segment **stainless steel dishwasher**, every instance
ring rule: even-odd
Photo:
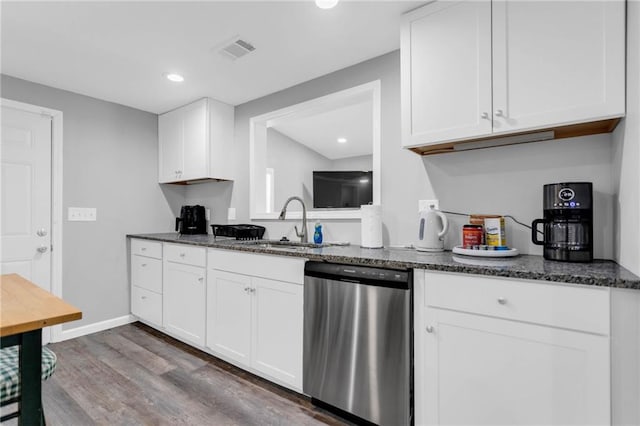
[[[381,425],[411,425],[413,420],[412,397],[412,337],[411,295],[412,277],[411,272],[368,267],[316,262],[307,262],[305,267],[304,310],[304,328],[303,391],[317,404],[333,407],[370,422]]]

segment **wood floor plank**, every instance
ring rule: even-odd
[[[142,324],[136,323],[48,346],[58,355],[58,366],[56,372],[43,386],[43,402],[49,425],[209,425],[312,426],[329,424],[338,426],[351,424],[313,405],[307,397],[290,391],[171,338]]]

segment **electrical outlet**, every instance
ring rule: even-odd
[[[236,220],[236,209],[232,207],[228,208],[228,214],[227,219],[230,220]]]
[[[68,207],[68,221],[97,221],[97,208],[88,208]]]
[[[426,210],[430,208],[440,209],[439,208],[439,200],[435,199],[431,199],[433,200],[419,200],[418,207],[418,211]]]
[[[209,221],[211,221],[211,209],[207,208],[206,207],[205,212],[206,220]]]

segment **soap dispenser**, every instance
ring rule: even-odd
[[[316,222],[315,225],[314,237],[313,237],[315,245],[316,244],[321,244],[323,240],[322,227],[322,225],[318,222]]]

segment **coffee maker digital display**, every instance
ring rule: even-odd
[[[543,192],[543,202],[544,218],[532,221],[532,239],[533,243],[544,246],[543,254],[545,259],[572,262],[591,262],[593,258],[593,217],[592,194],[592,182],[571,182],[569,183],[557,183],[544,185]],[[538,224],[543,224],[544,228],[544,240],[538,240]]]

